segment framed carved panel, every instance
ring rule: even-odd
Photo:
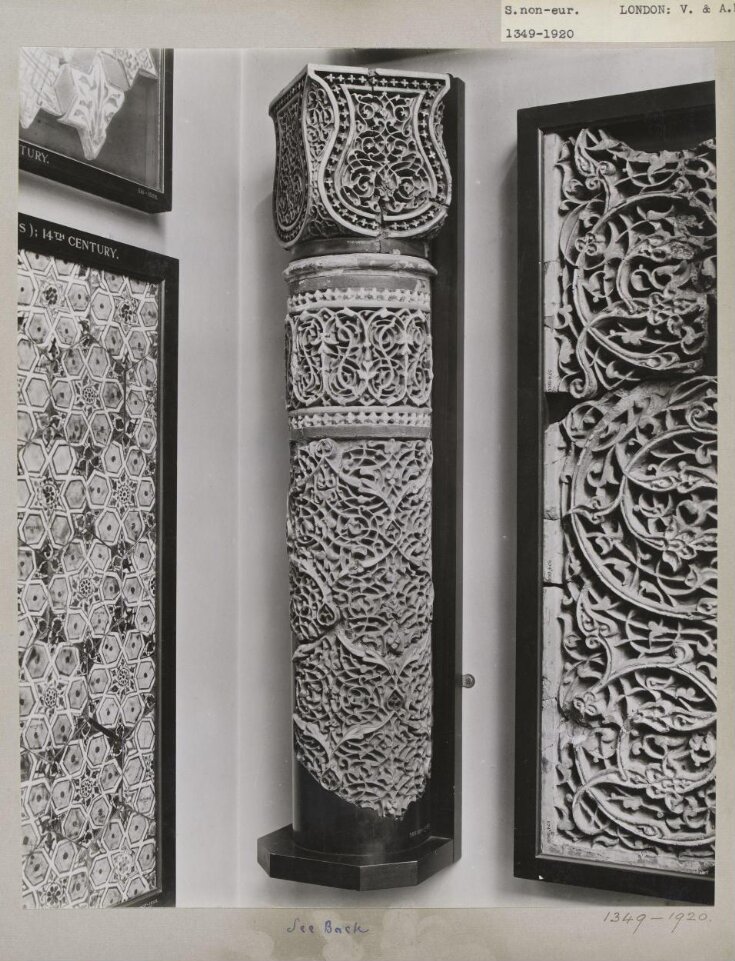
[[[716,164],[714,84],[706,83],[520,111],[518,122],[519,192],[519,347],[516,788],[515,872],[518,877],[564,882],[705,903],[714,898],[717,592]]]
[[[177,260],[23,215],[19,216],[17,401],[18,553],[18,652],[20,683],[20,740],[23,903],[28,907],[55,907],[174,904],[174,891],[176,430]]]
[[[19,90],[19,168],[148,212],[171,210],[171,163],[173,51],[169,49],[127,48],[31,48],[20,49]]]

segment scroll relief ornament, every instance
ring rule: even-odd
[[[79,136],[85,160],[93,160],[98,157],[106,141],[110,124],[123,107],[127,93],[139,77],[158,79],[159,73],[152,51],[148,49],[124,48],[20,48],[20,124],[23,129],[29,129],[41,111],[56,119],[58,123],[75,128]]]
[[[561,144],[556,166],[561,178],[558,213],[558,251],[552,252],[551,303],[547,302],[547,389],[585,399],[625,383],[668,374],[692,375],[701,369],[715,295],[716,209],[715,144],[711,139],[692,149],[651,153],[635,149],[601,131],[584,130]]]
[[[443,99],[449,87],[449,77],[442,75],[309,65],[301,76],[272,102],[270,110],[276,128],[277,156],[273,198],[274,219],[279,238],[286,247],[310,239],[351,235],[362,237],[429,238],[443,225],[451,199],[451,179],[442,137]]]
[[[599,849],[609,848],[609,860],[704,873],[713,870],[715,783],[717,539],[716,385],[713,377],[645,383],[577,406],[555,431],[569,452],[560,472],[563,558],[558,587],[545,588],[562,599],[552,608],[559,624],[561,650],[556,717],[547,712],[545,741],[557,731],[554,752],[557,776],[554,792],[555,830],[547,832],[546,849],[576,856],[602,856]]]
[[[714,315],[716,238],[714,142],[689,150],[649,154],[587,129],[561,146],[561,219],[556,221],[561,255],[560,304],[552,297],[553,342],[547,339],[547,392],[564,391],[584,400],[547,429],[544,462],[544,660],[542,818],[542,849],[547,853],[704,874],[714,869],[717,549],[717,397],[714,377],[693,376],[705,364],[709,324]]]

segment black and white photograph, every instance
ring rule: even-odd
[[[721,140],[722,57],[714,44],[439,47],[275,45],[160,45],[165,33],[150,31],[151,47],[16,47],[19,169],[14,203],[18,331],[1,379],[14,407],[16,457],[6,554],[15,558],[4,683],[13,728],[3,832],[22,959],[44,958],[32,932],[59,924],[86,959],[101,931],[129,929],[129,957],[142,958],[143,929],[151,933],[147,957],[181,958],[175,918],[212,918],[219,932],[207,958],[521,958],[510,931],[531,925],[542,957],[544,917],[582,939],[587,917],[616,957],[677,958],[726,959],[722,892],[732,890],[730,773],[716,779],[718,715],[732,719],[730,677],[718,684],[718,421],[718,376],[733,302],[718,273],[718,189],[721,193],[720,268],[732,228],[732,144]]]

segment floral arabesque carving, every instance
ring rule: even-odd
[[[337,67],[310,67],[271,104],[271,113],[276,129],[278,153],[274,185],[274,217],[279,238],[286,247],[308,239],[343,236],[427,238],[437,231],[445,219],[451,196],[451,179],[442,139],[442,100],[448,89],[447,76]]]
[[[291,625],[297,645],[294,656],[295,698],[294,714],[296,755],[323,786],[351,803],[398,818],[425,790],[431,762],[431,613],[433,594],[431,575],[431,442],[388,439],[336,441],[325,439],[292,445],[288,522],[291,592]]]
[[[556,166],[560,175],[558,239],[557,290],[547,323],[551,326],[554,347],[547,354],[547,390],[568,392],[578,398],[589,398],[617,386],[668,374],[691,374],[701,369],[715,293],[716,211],[715,143],[709,140],[692,149],[651,153],[635,149],[603,132],[584,129],[561,144]]]
[[[602,857],[617,862],[704,873],[713,869],[715,793],[717,527],[716,426],[716,383],[711,377],[646,383],[576,406],[560,426],[569,453],[561,476],[564,559],[560,586],[545,588],[560,629],[561,657],[556,694],[557,714],[547,708],[544,737],[553,744],[555,778],[546,817],[554,809],[555,819],[545,829],[545,850],[580,857]]]

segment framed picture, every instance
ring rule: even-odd
[[[717,593],[716,160],[714,83],[702,83],[518,111],[519,192],[518,463],[515,875],[708,904],[714,898]]]
[[[56,48],[26,47],[20,49],[19,168],[148,212],[171,210],[171,164],[173,51],[169,49],[103,48]]]
[[[173,904],[175,895],[175,654],[177,338],[178,260],[21,214],[19,218],[18,287],[18,587],[23,901],[27,907]]]

